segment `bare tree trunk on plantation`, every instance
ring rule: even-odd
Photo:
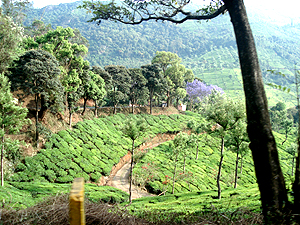
[[[224,156],[223,157],[224,147],[224,138],[222,138],[221,145],[221,153],[219,165],[217,179],[218,195],[218,199],[221,199],[221,188],[220,184],[221,172],[223,160]]]
[[[236,38],[241,69],[246,102],[246,106],[248,125],[247,129],[250,141],[250,150],[251,148],[258,183],[261,196],[262,206],[265,223],[277,223],[284,220],[283,217],[287,208],[288,201],[284,178],[280,166],[275,140],[272,132],[268,110],[268,106],[263,84],[261,71],[259,65],[256,49],[251,29],[248,20],[243,0],[223,0],[230,15],[231,21],[233,25]]]
[[[199,148],[199,144],[197,140],[197,142],[196,155],[196,161],[198,158]]]
[[[131,205],[132,201],[132,176],[134,156],[134,139],[132,142],[131,160],[130,173],[129,177],[130,181],[129,190],[129,201]]]
[[[132,104],[132,114],[134,114],[134,105],[133,100],[131,104]]]
[[[95,107],[94,114],[97,119],[98,115],[97,108],[98,108],[97,104],[97,100],[94,100],[95,104]]]
[[[88,99],[86,98],[84,98],[83,110],[81,114],[81,115],[85,115],[84,114],[86,110],[86,104]]]
[[[2,141],[1,156],[1,186],[4,186],[4,133],[5,135],[4,130],[4,124],[2,125],[3,133]]]
[[[45,118],[46,114],[47,110],[48,112],[48,107],[46,107],[46,104],[45,99],[42,95],[41,98],[41,108],[38,114],[39,114],[40,121],[41,121]]]
[[[38,124],[38,120],[39,116],[38,118],[39,113],[38,112],[38,94],[35,94],[36,111],[36,113],[35,117],[37,118],[35,118],[36,122],[36,146],[38,150],[39,147],[39,137]]]
[[[237,149],[236,161],[235,174],[234,188],[237,188],[237,184],[238,174],[238,168],[239,154],[239,149]]]
[[[173,183],[172,190],[172,194],[174,194],[175,184],[176,175],[177,161],[178,154],[177,153],[175,160],[174,168],[173,177]]]
[[[116,104],[114,104],[113,113],[114,114],[116,114]]]
[[[186,160],[186,156],[184,156],[184,160],[183,169],[183,173],[185,173]]]
[[[150,102],[150,113],[152,116],[152,103],[153,93],[154,92],[150,91],[150,97],[149,95],[150,100],[149,98]]]
[[[69,108],[69,127],[71,130],[72,126],[72,114],[71,110],[72,110],[70,106]]]

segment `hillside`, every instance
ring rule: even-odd
[[[175,25],[167,22],[163,23],[149,22],[134,26],[125,25],[117,23],[103,21],[99,26],[94,23],[86,23],[90,16],[85,11],[75,8],[82,3],[76,2],[54,6],[50,6],[40,9],[31,9],[28,13],[27,25],[35,19],[40,19],[46,23],[50,23],[54,27],[58,26],[78,28],[90,43],[88,59],[92,65],[104,66],[110,64],[124,65],[128,67],[139,67],[150,62],[156,51],[168,51],[177,53],[182,59],[185,66],[192,69],[197,77],[203,79],[206,83],[218,85],[233,96],[241,95],[242,85],[235,40],[232,27],[228,15],[224,15],[207,22],[189,22],[179,25]],[[249,17],[257,45],[260,62],[265,82],[273,82],[282,85],[291,86],[287,80],[272,75],[266,71],[270,69],[279,70],[287,74],[289,78],[293,78],[295,64],[300,55],[300,45],[297,39],[297,35],[300,31],[299,24],[283,25],[277,25],[264,16],[263,12],[250,10]],[[290,96],[277,92],[268,92],[272,106],[279,100],[292,101]]]

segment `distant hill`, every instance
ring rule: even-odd
[[[48,6],[41,9],[32,9],[27,12],[28,16],[26,23],[28,25],[35,19],[42,19],[46,24],[50,23],[54,27],[59,26],[77,28],[90,43],[88,59],[92,65],[104,66],[110,64],[117,64],[129,67],[138,67],[149,63],[157,51],[169,51],[177,53],[183,60],[185,66],[192,69],[197,77],[203,79],[206,83],[219,85],[227,92],[240,95],[242,89],[241,78],[234,34],[232,26],[228,15],[224,15],[207,22],[201,22],[189,21],[180,25],[164,22],[148,22],[133,26],[104,21],[99,26],[94,23],[85,22],[91,17],[85,11],[77,8],[82,2],[62,4],[55,6]],[[273,82],[285,86],[291,86],[287,80],[272,75],[266,70],[275,69],[287,74],[293,80],[294,64],[300,56],[300,43],[298,39],[300,32],[300,24],[294,23],[283,25],[278,25],[270,18],[261,13],[260,14],[250,11],[249,17],[257,45],[260,63],[262,69],[265,82]],[[284,101],[290,101],[290,97],[286,95]],[[278,100],[283,98],[280,92]]]

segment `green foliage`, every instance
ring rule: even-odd
[[[23,209],[34,205],[39,202],[43,201],[47,198],[60,194],[68,194],[71,188],[71,184],[56,184],[44,182],[10,182],[4,187],[0,187],[0,197],[5,203],[5,207],[17,209]],[[128,198],[128,194],[116,188],[105,186],[98,186],[94,184],[85,184],[85,197],[90,200],[94,202],[120,203],[125,202]]]

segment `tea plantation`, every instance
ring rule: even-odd
[[[53,135],[49,142],[45,144],[46,148],[37,153],[35,157],[26,157],[23,163],[19,164],[16,169],[15,174],[11,177],[11,181],[26,182],[34,181],[45,182],[43,181],[62,183],[67,183],[72,182],[75,177],[84,177],[85,181],[94,182],[98,182],[101,176],[108,176],[113,166],[119,162],[120,158],[127,154],[132,142],[122,135],[121,129],[126,118],[131,117],[135,119],[145,119],[149,126],[144,138],[136,141],[138,146],[144,141],[153,137],[157,134],[170,133],[176,133],[186,128],[187,122],[193,118],[200,121],[201,117],[194,115],[173,115],[167,116],[163,115],[159,116],[144,115],[131,115],[126,117],[124,114],[118,114],[116,115],[77,123],[72,130],[64,130]]]

